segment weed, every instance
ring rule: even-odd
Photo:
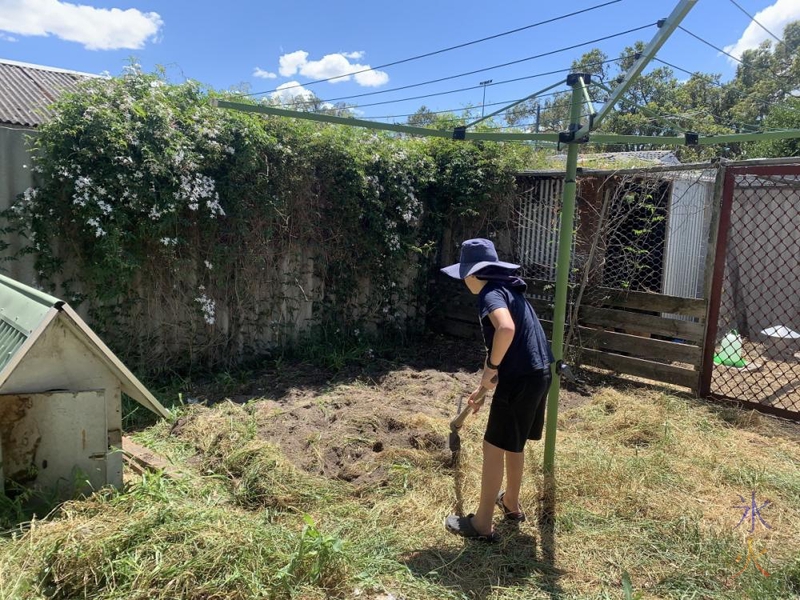
[[[310,584],[326,588],[343,578],[346,564],[342,540],[334,536],[322,534],[317,528],[313,520],[309,515],[303,515],[304,525],[294,552],[289,563],[278,572],[277,577],[287,592],[304,584]]]

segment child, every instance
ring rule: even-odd
[[[520,266],[500,261],[492,241],[484,239],[470,239],[462,243],[459,263],[441,269],[445,274],[464,281],[471,293],[478,296],[479,313],[487,354],[480,386],[489,390],[495,389],[483,443],[483,460],[480,502],[476,513],[467,516],[449,515],[444,524],[451,533],[482,541],[495,542],[500,538],[491,525],[495,504],[509,521],[522,522],[527,518],[519,503],[519,496],[523,471],[525,442],[529,439],[541,440],[547,392],[551,381],[550,366],[554,360],[539,320],[524,296],[526,285],[522,279],[512,275]],[[477,412],[481,405],[475,401],[480,387],[470,395],[469,403]],[[501,491],[504,465],[506,477],[506,491]]]

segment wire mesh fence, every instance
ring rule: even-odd
[[[715,397],[734,400],[764,411],[800,420],[800,166],[731,167],[726,174],[714,279],[711,298],[712,308],[706,354],[711,360],[700,390]]]

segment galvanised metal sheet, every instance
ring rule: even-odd
[[[521,210],[522,221],[519,234],[519,256],[526,275],[548,281],[555,280],[556,265],[560,219],[560,207],[564,181],[564,177],[545,177],[533,180],[529,189],[524,192]]]
[[[18,330],[11,325],[3,321],[0,321],[0,372],[11,359],[22,344],[24,343],[28,336]]]
[[[42,321],[53,306],[64,304],[59,299],[24,285],[0,274],[0,373]]]
[[[691,298],[702,297],[703,291],[705,261],[709,237],[710,216],[714,182],[690,172],[674,179],[672,189],[668,217],[664,263],[664,275],[662,293],[670,295]]]
[[[0,60],[0,124],[28,127],[35,127],[46,122],[53,115],[48,107],[64,92],[74,90],[79,82],[93,76],[88,74],[5,60]]]

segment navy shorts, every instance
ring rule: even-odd
[[[528,439],[539,441],[542,437],[547,395],[552,378],[550,370],[544,370],[532,375],[508,380],[500,380],[493,396],[484,441],[509,452],[522,452]]]

